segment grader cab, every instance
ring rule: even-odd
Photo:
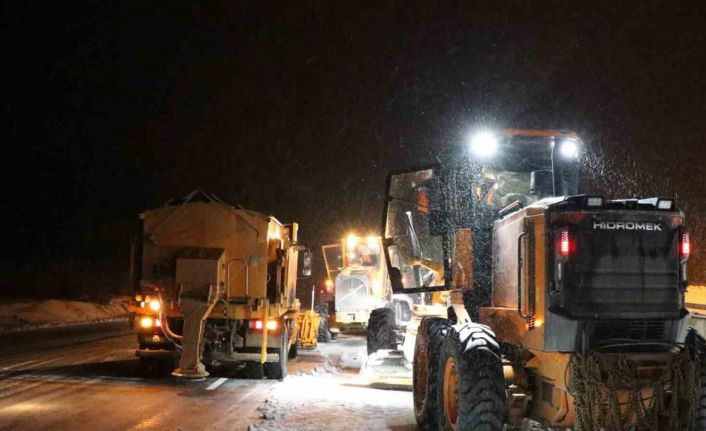
[[[336,326],[342,330],[355,329],[365,329],[372,310],[380,307],[391,306],[392,302],[392,293],[387,275],[387,269],[382,252],[382,245],[380,236],[361,236],[351,233],[341,239],[340,243],[321,246],[326,266],[328,279],[333,283],[335,315]]]
[[[557,131],[507,130],[497,133],[483,133],[472,139],[468,152],[422,170],[394,173],[389,178],[383,242],[394,293],[424,293],[451,290],[447,316],[425,317],[417,328],[413,362],[414,413],[421,428],[448,430],[501,430],[529,416],[546,426],[590,430],[669,430],[706,429],[706,418],[698,402],[706,393],[702,385],[699,364],[706,342],[689,327],[684,295],[687,285],[688,234],[685,229],[684,216],[673,199],[657,198],[610,200],[598,195],[578,195],[578,163],[582,143],[574,133]]]

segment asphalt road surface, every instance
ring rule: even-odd
[[[242,430],[259,431],[379,429],[402,431],[415,429],[410,391],[372,389],[361,381],[356,369],[344,368],[365,348],[362,337],[345,337],[311,351],[300,352],[300,356],[290,362],[290,374],[284,381],[252,380],[213,376],[201,382],[184,381],[171,378],[142,378],[134,355],[135,337],[120,323],[103,327],[101,331],[47,332],[33,335],[21,334],[0,336],[0,430],[179,430]]]

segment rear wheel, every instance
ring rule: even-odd
[[[443,341],[437,366],[439,381],[437,388],[437,409],[438,429],[446,431],[502,431],[507,420],[508,413],[501,355],[493,333],[486,326],[470,323],[463,326],[459,329],[449,330]]]
[[[450,327],[450,322],[442,318],[428,318],[423,320],[419,326],[415,342],[413,369],[413,393],[415,418],[420,428],[426,430],[435,429],[437,421],[437,372],[438,358],[444,335]]]
[[[298,352],[299,342],[298,340],[291,344],[288,354],[289,359],[294,359],[298,356]]]
[[[289,349],[289,332],[286,324],[282,324],[283,330],[281,337],[281,344],[279,348],[275,349],[275,353],[278,353],[280,359],[276,362],[268,362],[264,364],[264,371],[267,378],[272,379],[283,380],[287,376]]]
[[[394,310],[387,308],[380,308],[372,311],[370,315],[366,332],[367,340],[367,351],[369,355],[381,349],[389,349],[391,350],[396,348],[395,319],[395,315]]]
[[[321,319],[320,320],[317,336],[317,342],[331,342],[331,336],[328,317],[329,317],[327,304],[321,304],[316,307],[316,311],[319,315]]]

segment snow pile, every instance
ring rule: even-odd
[[[412,409],[412,392],[371,389],[352,377],[337,373],[320,376],[303,375],[289,377],[273,389],[264,403],[259,408],[262,420],[259,424],[249,426],[249,431],[296,431],[351,430],[355,429],[378,430],[392,429],[399,430],[416,430]]]
[[[269,431],[382,430],[393,429],[398,431],[417,430],[412,407],[412,393],[408,391],[387,390],[372,388],[357,373],[351,373],[350,368],[359,368],[366,356],[364,340],[356,338],[344,339],[339,343],[328,343],[320,344],[317,350],[310,353],[311,357],[321,360],[313,369],[302,369],[272,387],[264,403],[257,408],[262,421],[249,427],[247,431]],[[300,358],[289,365],[297,364]]]
[[[366,358],[365,349],[360,350],[355,352],[345,352],[341,355],[339,364],[341,368],[353,368],[357,369],[362,367],[363,360]]]
[[[702,308],[706,305],[706,286],[700,285],[690,285],[687,290],[685,296],[685,300],[687,307],[691,313],[699,315],[706,315],[706,309]]]
[[[29,300],[14,302],[0,303],[0,331],[6,331],[23,329],[31,327],[54,326],[59,325],[101,321],[124,317],[128,314],[127,308],[128,298],[115,298],[107,304],[101,304],[78,301],[56,300]]]

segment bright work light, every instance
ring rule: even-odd
[[[359,241],[359,237],[352,233],[347,236],[346,241],[346,242],[348,249],[352,249],[357,245]]]
[[[490,132],[478,132],[470,138],[470,149],[473,154],[478,157],[483,158],[491,157],[497,152],[498,146],[498,141],[496,136]]]
[[[578,157],[579,150],[577,142],[573,139],[564,139],[560,144],[560,149],[559,147],[560,154],[564,157],[568,159],[574,159]]]
[[[661,199],[658,201],[657,208],[660,210],[672,210],[674,201],[670,199]]]

